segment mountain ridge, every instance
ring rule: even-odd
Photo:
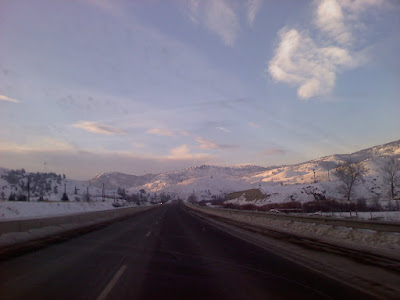
[[[115,179],[120,178],[119,182],[110,182],[111,186],[119,185],[127,189],[132,192],[142,189],[151,192],[168,192],[186,195],[193,191],[210,190],[214,193],[225,193],[234,191],[240,188],[244,189],[257,187],[267,184],[304,184],[316,182],[325,182],[335,179],[331,171],[348,159],[363,161],[368,167],[371,175],[379,168],[382,159],[389,156],[400,157],[400,140],[396,140],[388,143],[367,148],[348,154],[335,154],[318,158],[297,164],[266,167],[254,165],[234,166],[202,165],[190,167],[170,172],[140,176],[118,173],[118,176],[114,176]],[[105,179],[103,176],[97,177],[97,181],[101,181]],[[134,184],[129,184],[129,178],[134,178]],[[92,179],[94,184],[96,180]]]
[[[155,174],[134,175],[117,172],[107,172],[99,174],[88,181],[81,181],[63,178],[59,174],[57,179],[44,178],[40,188],[46,190],[45,197],[57,201],[65,188],[71,200],[80,199],[85,199],[85,193],[89,192],[92,196],[101,199],[103,194],[103,184],[106,195],[114,195],[120,189],[125,189],[128,194],[133,194],[143,190],[148,194],[155,194],[166,193],[185,199],[194,192],[201,199],[213,196],[222,196],[228,193],[252,189],[260,189],[266,194],[272,195],[268,201],[291,201],[295,199],[308,199],[309,189],[316,189],[326,193],[331,198],[342,198],[340,183],[335,176],[334,169],[348,159],[362,161],[368,170],[363,184],[355,188],[355,197],[363,197],[367,199],[373,199],[387,196],[387,190],[382,172],[382,167],[387,158],[400,158],[400,140],[390,142],[360,150],[350,154],[335,154],[318,158],[297,164],[266,167],[254,165],[230,166],[206,165],[194,166],[175,171]],[[17,170],[19,174],[15,184],[2,177],[13,170],[0,168],[0,187],[3,194],[2,198],[7,197],[12,193],[18,194],[26,192],[27,176],[24,170]],[[33,192],[32,196],[38,197]],[[33,176],[37,173],[29,173]]]

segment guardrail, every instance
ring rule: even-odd
[[[142,206],[138,207],[132,207],[116,208],[111,210],[107,210],[64,215],[60,216],[35,218],[16,220],[10,220],[0,221],[0,234],[15,232],[23,232],[32,229],[50,226],[57,226],[65,224],[71,224],[73,223],[78,224],[92,221],[101,222],[110,221],[121,218],[143,211],[153,208],[155,206]]]
[[[220,211],[226,212],[232,214],[247,215],[258,218],[262,217],[283,220],[287,220],[297,222],[304,222],[308,223],[321,224],[333,226],[339,226],[355,228],[372,230],[376,231],[391,232],[395,232],[400,233],[400,222],[394,222],[374,221],[372,220],[368,221],[362,220],[344,219],[332,217],[310,216],[296,216],[287,214],[279,213],[262,212],[254,211],[248,211],[232,209],[218,208],[213,208],[205,206],[199,206],[191,204],[184,203],[189,207],[216,213]]]

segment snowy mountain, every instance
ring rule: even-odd
[[[334,170],[346,160],[357,162],[363,162],[368,170],[364,184],[354,187],[355,197],[370,199],[378,197],[385,197],[387,192],[382,179],[381,169],[385,159],[391,157],[400,158],[400,140],[386,144],[376,146],[350,154],[339,154],[328,156],[297,164],[274,167],[247,166],[233,167],[226,167],[205,165],[187,168],[182,170],[154,175],[135,176],[118,173],[108,173],[98,176],[91,181],[93,185],[100,187],[101,182],[106,182],[106,186],[118,186],[126,188],[129,192],[133,193],[143,189],[147,192],[153,193],[158,192],[164,192],[177,195],[184,199],[193,192],[201,199],[206,199],[213,195],[219,195],[237,191],[255,188],[259,188],[266,194],[271,195],[266,202],[277,202],[298,200],[303,201],[312,201],[315,193],[323,193],[332,198],[343,198],[340,188],[340,184],[334,174]]]
[[[260,205],[267,203],[294,201],[306,202],[314,200],[316,194],[321,195],[334,199],[343,199],[343,193],[340,187],[341,183],[336,179],[334,170],[346,160],[363,163],[368,171],[361,184],[356,185],[354,189],[354,199],[383,200],[387,199],[388,191],[387,184],[383,181],[382,167],[388,158],[400,159],[400,140],[385,144],[376,146],[349,154],[338,154],[324,157],[297,164],[274,167],[263,167],[250,165],[229,167],[205,165],[192,167],[172,172],[157,174],[150,174],[139,176],[113,172],[100,174],[88,181],[82,181],[70,180],[54,173],[36,173],[45,175],[40,176],[35,173],[29,173],[36,186],[32,191],[32,196],[38,198],[43,191],[46,199],[53,200],[60,200],[65,187],[70,200],[83,199],[88,191],[93,199],[102,199],[104,185],[104,194],[111,199],[118,189],[125,189],[129,195],[144,190],[147,196],[154,196],[164,193],[185,199],[192,193],[196,195],[198,200],[221,196],[234,192],[252,189],[258,189],[268,197],[264,199],[258,199],[255,204]],[[20,194],[26,192],[28,173],[19,172],[17,178],[9,178],[14,171],[0,168],[0,192],[4,192],[3,199],[8,197],[12,193]],[[248,201],[242,197],[238,199],[232,199],[233,202]]]
[[[156,175],[152,174],[148,174],[146,175],[140,176],[125,174],[117,172],[109,172],[103,173],[98,175],[89,181],[91,185],[98,188],[102,188],[104,182],[105,188],[109,189],[126,188],[141,186],[152,180]]]
[[[391,157],[400,158],[400,140],[389,143],[369,148],[350,154],[337,154],[316,159],[302,163],[292,165],[288,165],[270,169],[268,171],[255,174],[248,174],[248,176],[244,176],[244,179],[250,183],[265,182],[291,184],[302,184],[313,183],[314,181],[323,182],[334,180],[335,178],[332,172],[335,168],[342,164],[345,160],[349,160],[353,162],[363,162],[368,170],[368,175],[378,174],[382,166],[382,162]]]
[[[268,170],[268,168],[250,165],[233,167],[223,167],[219,166],[201,165],[167,173],[163,173],[155,175],[151,174],[140,176],[129,175],[120,173],[105,173],[95,177],[90,182],[92,186],[101,187],[104,182],[107,189],[120,187],[126,189],[132,193],[143,189],[148,192],[165,192],[178,195],[185,198],[194,191],[198,193],[208,190],[213,194],[221,194],[233,191],[238,188],[247,188],[252,186],[242,180],[243,175],[251,174]]]

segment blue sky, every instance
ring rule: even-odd
[[[400,2],[395,0],[247,1],[206,0],[202,1],[131,1],[127,0],[27,1],[1,0],[0,5],[0,167],[23,168],[32,171],[56,171],[78,179],[87,179],[103,171],[118,171],[134,174],[168,171],[199,164],[237,165],[242,164],[275,165],[299,162],[336,153],[346,153],[399,139],[400,113]]]

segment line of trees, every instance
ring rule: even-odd
[[[354,162],[350,160],[346,160],[341,166],[337,167],[334,173],[338,179],[342,182],[342,189],[347,200],[350,201],[354,185],[359,182],[363,181],[363,177],[366,175],[367,169],[362,162]],[[390,193],[390,197],[393,201],[396,196],[396,185],[400,176],[400,163],[398,159],[394,158],[389,159],[385,160],[381,169],[383,176],[383,183],[389,186]]]
[[[394,158],[390,158],[392,159],[387,160],[383,166],[382,170],[384,175],[383,179],[390,187],[390,193],[391,199],[394,199],[396,195],[395,192],[395,185],[397,181],[400,169],[400,164],[398,160]]]
[[[343,184],[342,188],[346,197],[349,202],[350,200],[352,191],[354,186],[357,181],[362,180],[363,176],[365,175],[367,170],[362,162],[357,163],[350,161],[345,161],[345,163],[337,168],[336,167],[335,175]]]

